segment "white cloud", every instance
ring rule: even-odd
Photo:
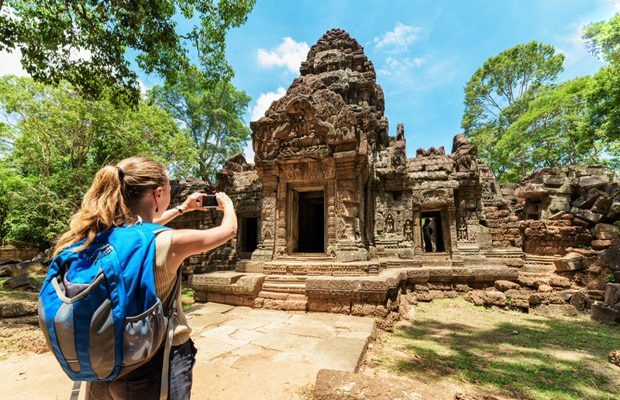
[[[424,58],[412,58],[406,57],[402,59],[396,59],[392,57],[387,57],[385,61],[385,67],[377,70],[378,74],[386,76],[403,76],[411,73],[411,70],[415,67],[420,67],[425,64],[427,60]]]
[[[268,68],[276,66],[285,66],[293,73],[298,72],[301,62],[306,59],[309,48],[308,44],[305,42],[297,42],[289,37],[285,37],[282,42],[275,51],[268,51],[264,49],[259,49],[257,53],[257,59],[260,66]]]
[[[255,105],[251,111],[251,116],[250,120],[255,121],[263,117],[265,113],[272,103],[273,101],[277,100],[286,94],[286,90],[282,87],[279,87],[276,92],[272,92],[262,93],[258,98]]]
[[[2,67],[0,70],[0,75],[8,75],[12,74],[18,76],[29,76],[27,72],[22,68],[21,63],[21,53],[19,49],[15,49],[12,53],[0,52],[0,64]]]
[[[390,52],[395,53],[405,52],[410,44],[417,40],[416,33],[421,30],[421,28],[407,25],[397,22],[393,31],[387,32],[381,37],[375,37],[374,41],[376,49],[382,49],[384,48]]]
[[[142,81],[143,80],[138,79],[138,83],[140,90],[140,92],[142,96],[145,96],[147,92],[150,88],[147,87]]]

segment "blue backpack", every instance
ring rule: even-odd
[[[98,233],[92,243],[85,249],[79,252],[71,250],[83,243],[83,240],[61,251],[52,261],[40,292],[38,307],[39,321],[50,348],[69,378],[75,381],[105,381],[118,378],[146,363],[153,357],[164,343],[169,349],[172,339],[172,324],[167,323],[176,312],[174,305],[180,289],[180,268],[170,302],[165,307],[156,295],[154,281],[155,233],[168,228],[150,223],[139,223],[135,225],[114,227]],[[164,365],[166,383],[162,382],[162,389],[167,388],[167,350]]]

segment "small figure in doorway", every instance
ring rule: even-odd
[[[426,218],[423,227],[423,236],[425,248],[426,253],[427,252],[432,252],[433,250],[432,238],[433,230],[430,224],[430,218]]]

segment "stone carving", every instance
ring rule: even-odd
[[[477,147],[471,145],[466,137],[462,134],[456,134],[453,140],[452,156],[456,163],[456,170],[459,172],[478,172],[477,155]]]
[[[423,148],[418,148],[416,152],[416,157],[427,157],[441,155],[445,155],[445,151],[443,146],[439,147],[440,148],[431,147],[427,150],[421,149]]]
[[[397,131],[396,140],[399,141],[405,141],[404,128],[404,124],[400,123],[397,126]]]
[[[394,233],[394,219],[392,215],[393,214],[387,214],[386,221],[385,220],[386,226],[386,232],[389,233]]]
[[[334,178],[334,164],[332,159],[326,159],[318,162],[292,163],[282,164],[280,167],[280,174],[283,179],[287,181],[305,181],[329,179]]]
[[[413,223],[411,219],[407,219],[404,224],[403,229],[403,237],[405,241],[413,241]]]

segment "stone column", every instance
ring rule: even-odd
[[[368,259],[368,251],[364,246],[362,240],[360,216],[360,197],[363,190],[356,175],[357,170],[355,161],[357,153],[354,151],[347,151],[334,154],[336,181],[336,202],[335,206],[338,215],[336,227],[337,241],[335,252],[337,261],[364,261]]]
[[[252,254],[251,259],[256,260],[269,261],[273,259],[274,253],[276,233],[276,215],[277,209],[276,204],[277,194],[278,176],[274,174],[274,170],[272,165],[257,167],[257,171],[261,179],[263,187],[262,192],[262,204],[259,241],[257,248]]]
[[[423,254],[423,246],[422,231],[422,227],[420,222],[421,218],[421,214],[419,206],[412,206],[413,230],[414,242],[413,247],[414,245],[414,252],[417,257],[421,257]]]
[[[450,243],[446,244],[450,247],[451,258],[452,262],[452,266],[463,266],[463,261],[460,250],[458,249],[457,240],[457,229],[456,208],[454,204],[449,204],[447,207],[447,220],[449,227],[449,233],[450,231],[449,239]]]

